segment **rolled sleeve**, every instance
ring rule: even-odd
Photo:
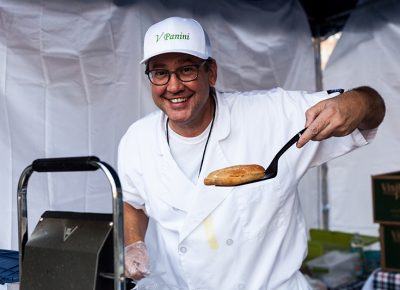
[[[127,138],[123,137],[121,140],[118,150],[118,174],[120,179],[122,190],[123,197],[123,201],[129,204],[138,209],[145,209],[145,200],[141,194],[139,189],[137,185],[134,180],[141,180],[135,177],[140,176],[140,172],[132,166],[133,164],[137,165],[139,160],[134,160],[136,154],[131,154],[127,149],[132,147],[128,142]]]

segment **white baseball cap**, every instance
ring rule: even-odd
[[[209,39],[206,32],[196,20],[187,18],[175,17],[170,17],[151,26],[147,31],[144,38],[144,59],[139,63],[144,63],[154,56],[166,53],[174,52],[185,53],[204,59],[211,57],[211,48]]]

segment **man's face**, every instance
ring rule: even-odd
[[[155,103],[169,118],[170,125],[176,130],[193,131],[189,135],[200,133],[195,130],[203,130],[204,125],[209,123],[212,112],[211,98],[209,97],[210,87],[215,85],[217,74],[217,68],[215,63],[210,63],[208,72],[204,65],[200,66],[197,79],[187,82],[180,81],[175,74],[171,74],[169,82],[167,84],[159,86],[151,84],[152,97]],[[179,53],[167,53],[152,58],[149,62],[149,70],[160,69],[165,69],[172,72],[183,66],[201,64],[203,60],[187,54]]]

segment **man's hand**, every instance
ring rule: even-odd
[[[301,149],[309,140],[320,141],[328,138],[334,136],[338,137],[348,135],[357,128],[361,129],[372,129],[377,127],[383,120],[385,113],[385,107],[384,102],[380,95],[374,89],[367,87],[361,87],[346,92],[337,96],[320,102],[310,108],[306,112],[306,122],[305,127],[309,127],[302,135],[297,143],[297,147]]]
[[[141,279],[150,274],[149,267],[149,259],[146,246],[143,241],[137,241],[125,247],[125,276],[133,279],[137,281]]]

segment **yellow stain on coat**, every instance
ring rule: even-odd
[[[206,237],[210,248],[214,250],[217,250],[219,247],[217,239],[215,233],[213,221],[211,217],[212,216],[208,216],[203,222]]]

